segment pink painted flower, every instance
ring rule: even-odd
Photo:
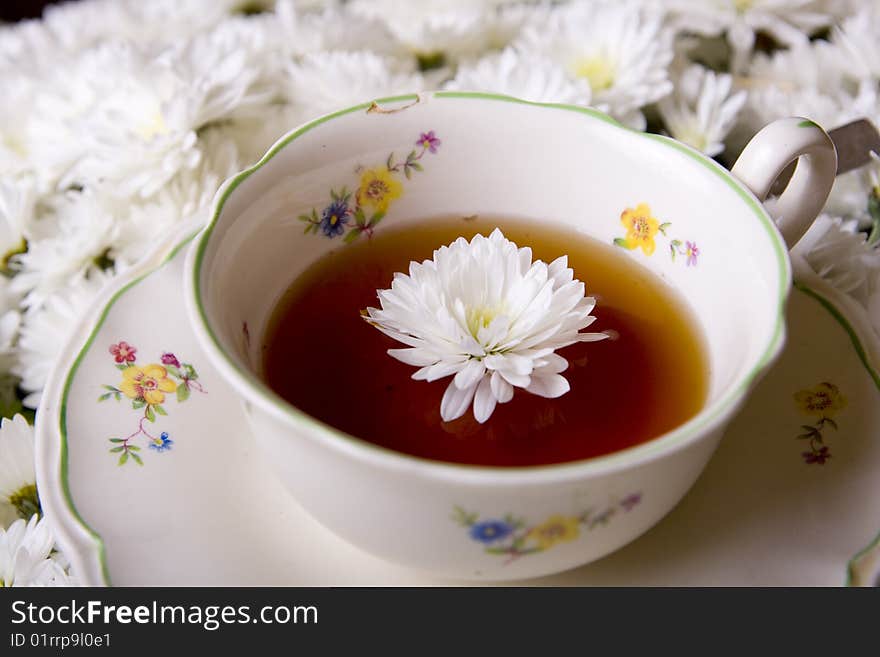
[[[120,364],[134,362],[136,358],[136,348],[121,340],[119,343],[111,345],[109,348],[110,353],[114,356],[115,362]]]
[[[813,450],[801,453],[807,464],[824,464],[831,456],[829,449],[826,445],[817,450]]]
[[[686,262],[686,266],[696,266],[698,257],[700,252],[695,242],[686,241],[685,246],[685,254],[687,258]]]
[[[416,143],[432,153],[436,153],[437,149],[441,143],[441,140],[435,136],[435,132],[432,130],[428,132],[421,133],[419,139]]]
[[[169,352],[166,352],[161,355],[161,360],[162,364],[166,365],[170,365],[179,368],[181,364],[174,354]]]

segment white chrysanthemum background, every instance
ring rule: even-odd
[[[257,159],[279,134],[311,117],[378,96],[435,88],[500,92],[539,101],[592,104],[634,128],[669,134],[729,166],[746,140],[768,121],[790,114],[808,116],[830,130],[860,116],[880,122],[880,2],[862,0],[302,0],[80,0],[51,6],[41,19],[0,26],[0,416],[5,417],[0,432],[0,584],[68,583],[65,561],[58,559],[33,490],[33,419],[41,391],[67,334],[100,289],[140,259],[179,222],[202,215],[223,178]],[[819,274],[870,310],[880,327],[880,202],[879,165],[840,176],[822,218],[799,248]]]

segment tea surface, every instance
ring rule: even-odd
[[[337,248],[299,276],[277,306],[264,342],[263,376],[272,389],[296,407],[335,428],[386,448],[429,459],[478,465],[519,466],[551,464],[599,456],[645,442],[681,424],[699,411],[707,395],[708,367],[701,333],[680,296],[618,248],[552,225],[498,218],[440,218],[416,226],[377,230],[373,238]],[[387,355],[386,350],[403,346],[362,320],[360,310],[378,306],[377,289],[389,288],[394,272],[406,272],[411,260],[431,259],[434,250],[462,236],[487,235],[497,226],[518,246],[531,246],[534,258],[548,262],[566,253],[577,278],[585,282],[587,294],[598,298],[592,314],[598,319],[587,331],[615,330],[618,339],[576,344],[557,351],[570,362],[564,374],[572,389],[558,399],[544,399],[517,388],[512,401],[498,405],[486,424],[477,423],[470,410],[460,419],[445,424],[440,417],[440,402],[450,378],[430,383],[410,379],[415,369]]]

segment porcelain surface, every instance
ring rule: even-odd
[[[189,324],[180,283],[188,239],[175,238],[105,294],[67,347],[38,410],[38,483],[48,517],[56,524],[59,542],[81,580],[88,585],[449,585],[463,582],[434,577],[371,557],[316,523],[287,492],[257,449],[238,396],[210,365]],[[562,574],[518,582],[517,566],[531,558],[487,551],[513,543],[514,533],[494,542],[483,541],[473,526],[493,518],[466,506],[449,511],[447,521],[460,524],[453,549],[482,551],[514,574],[513,581],[527,585],[875,585],[880,571],[880,406],[876,365],[879,341],[856,306],[829,289],[795,258],[798,289],[793,290],[788,307],[788,342],[781,357],[730,425],[705,472],[674,510],[643,536],[608,557]],[[563,534],[551,532],[562,549],[599,536],[606,526],[625,518],[626,496],[609,516],[608,508],[584,499],[585,517],[522,517],[521,531],[558,523]],[[146,419],[136,397],[157,390],[164,413]],[[123,444],[140,447],[122,462]],[[324,475],[327,487],[334,485],[332,473]],[[358,501],[351,500],[351,514],[358,514]]]

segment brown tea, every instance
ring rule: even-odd
[[[686,421],[701,409],[708,391],[708,365],[701,333],[680,296],[618,248],[552,225],[493,218],[441,218],[414,226],[378,229],[372,238],[336,249],[299,276],[277,306],[264,342],[264,378],[272,389],[296,407],[336,429],[389,449],[433,460],[492,466],[529,466],[574,461],[611,453],[649,440]],[[376,290],[389,288],[395,272],[407,272],[410,261],[430,259],[435,249],[461,236],[488,235],[497,225],[516,245],[532,247],[534,259],[549,262],[566,253],[575,276],[585,283],[587,294],[598,299],[592,314],[598,318],[588,331],[614,330],[617,339],[575,344],[558,351],[570,364],[563,374],[570,383],[570,392],[552,400],[517,389],[511,402],[498,405],[489,420],[479,425],[471,411],[451,423],[440,420],[440,402],[450,378],[429,383],[411,379],[415,368],[388,356],[387,349],[403,347],[361,319],[361,309],[378,306]]]

